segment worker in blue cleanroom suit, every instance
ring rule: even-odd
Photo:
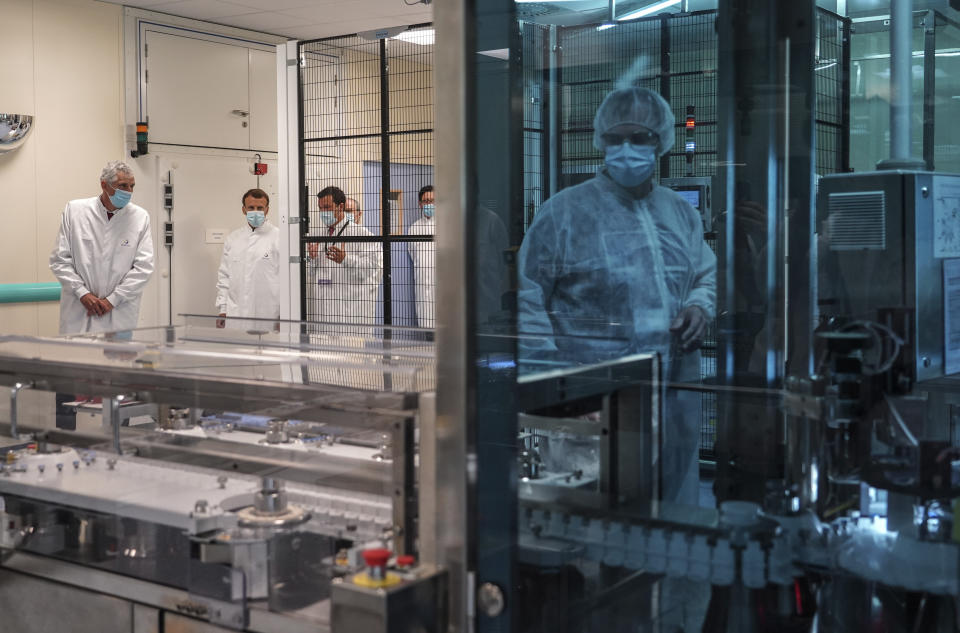
[[[544,204],[527,232],[520,250],[518,303],[521,365],[534,366],[537,360],[568,365],[596,363],[636,353],[659,352],[663,363],[663,376],[670,382],[698,381],[700,374],[699,346],[715,310],[716,257],[704,240],[700,214],[671,190],[656,185],[652,177],[657,160],[673,146],[675,119],[666,101],[655,92],[627,84],[608,93],[594,118],[594,145],[604,153],[605,166],[589,181],[559,192]],[[661,469],[662,499],[696,506],[698,499],[698,453],[700,402],[696,393],[669,391],[666,396]],[[682,628],[698,631],[687,616]]]

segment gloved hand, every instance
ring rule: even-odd
[[[683,309],[671,324],[670,331],[679,338],[680,347],[683,352],[688,352],[698,349],[702,343],[708,324],[707,313],[700,306],[693,305]]]

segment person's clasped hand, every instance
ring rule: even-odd
[[[113,309],[113,305],[106,299],[102,299],[91,293],[86,293],[80,300],[83,306],[86,308],[88,316],[102,316],[108,313]]]
[[[700,347],[708,325],[707,313],[700,306],[693,305],[685,308],[681,311],[671,324],[670,331],[679,338],[681,350],[685,352],[696,350]]]
[[[326,258],[338,264],[343,262],[345,258],[345,250],[334,245],[330,245],[326,250]]]

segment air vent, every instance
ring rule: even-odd
[[[838,251],[865,250],[884,250],[886,246],[886,234],[885,193],[881,191],[850,193],[830,193],[828,205],[829,211],[828,230],[831,250]]]

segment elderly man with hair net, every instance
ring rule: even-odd
[[[543,361],[555,366],[598,363],[636,353],[659,352],[665,379],[673,383],[699,380],[700,372],[699,344],[715,311],[716,258],[703,237],[701,216],[673,191],[653,183],[655,163],[674,143],[674,117],[667,102],[654,91],[623,84],[605,97],[594,118],[594,145],[604,153],[604,166],[588,181],[561,191],[545,203],[527,232],[519,253],[519,296],[520,362],[530,368]],[[695,506],[698,502],[699,399],[696,394],[670,391],[666,397],[661,470],[663,500]],[[697,631],[706,600],[677,587],[664,589],[688,612],[678,626]]]

